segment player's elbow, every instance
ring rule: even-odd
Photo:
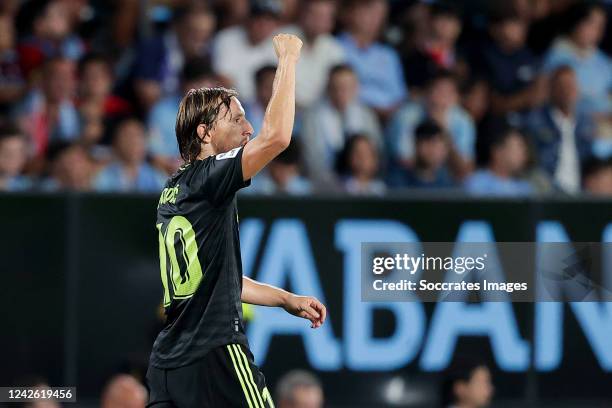
[[[284,151],[289,145],[290,144],[291,134],[287,135],[282,132],[278,132],[277,134],[273,134],[271,138],[271,144],[273,145],[274,149],[280,152]]]

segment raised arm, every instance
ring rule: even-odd
[[[244,147],[242,158],[242,168],[244,180],[250,179],[262,169],[289,145],[293,128],[295,111],[295,73],[302,43],[297,36],[286,34],[279,34],[272,39],[278,59],[278,63],[273,86],[273,93],[266,109],[260,133]]]
[[[279,288],[269,285],[260,283],[244,276],[241,300],[246,303],[283,308],[288,312],[294,315],[311,321],[311,328],[319,328],[324,322],[326,318],[326,309],[324,305],[314,297],[306,296],[298,296]]]

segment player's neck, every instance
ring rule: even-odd
[[[200,153],[197,157],[198,160],[203,160],[207,158],[208,157],[215,155],[216,153],[213,148],[210,144],[203,144],[201,148]]]

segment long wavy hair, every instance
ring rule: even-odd
[[[176,121],[175,130],[179,149],[181,156],[187,164],[197,159],[201,151],[202,145],[201,139],[197,133],[197,129],[200,124],[205,124],[207,135],[214,127],[216,122],[219,118],[219,112],[224,105],[229,113],[230,108],[231,98],[238,95],[237,91],[220,87],[210,88],[191,89],[181,101]]]

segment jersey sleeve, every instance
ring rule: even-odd
[[[227,152],[218,154],[211,159],[203,186],[206,195],[213,203],[218,204],[223,202],[234,195],[240,189],[250,185],[251,180],[243,180],[242,163],[242,159],[243,147],[238,147]]]

